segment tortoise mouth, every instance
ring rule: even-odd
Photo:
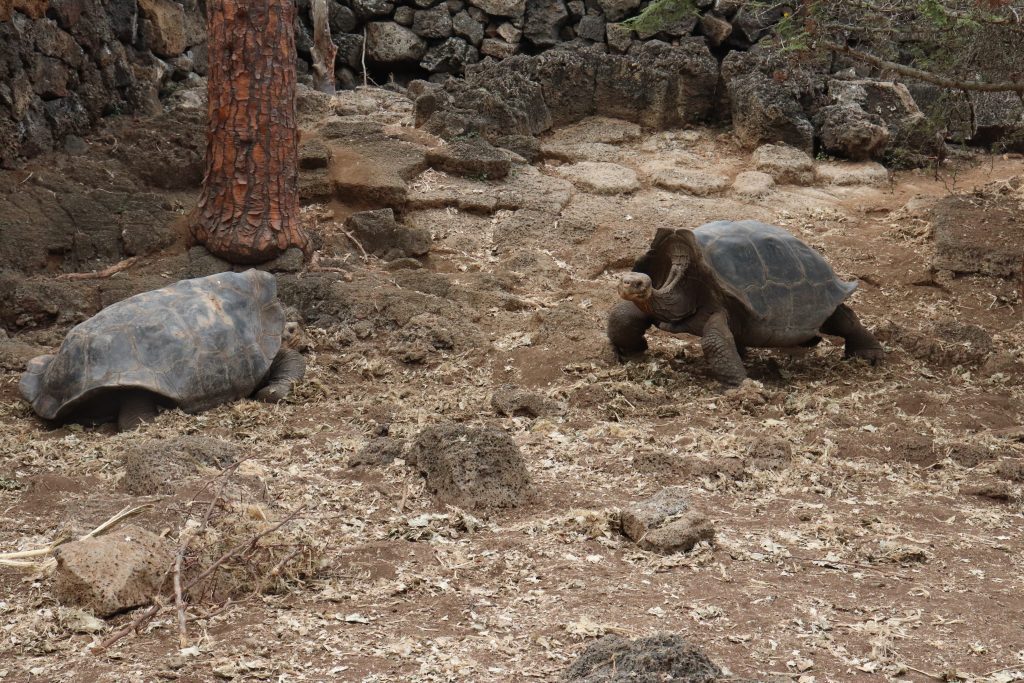
[[[618,286],[618,292],[621,298],[638,303],[645,302],[650,299],[654,292],[651,280],[647,275],[640,273],[628,273],[622,276]]]

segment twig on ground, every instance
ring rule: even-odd
[[[137,261],[138,257],[131,257],[102,270],[84,273],[68,273],[57,277],[58,280],[73,281],[92,279],[101,279],[108,278],[119,272],[123,271],[133,266]]]
[[[25,562],[19,561],[25,558],[45,556],[51,554],[56,547],[70,540],[70,536],[65,535],[57,538],[46,547],[36,549],[0,554],[0,565],[15,567],[37,567],[41,569],[48,567],[54,562],[53,558],[48,558],[41,562]],[[134,507],[126,507],[92,530],[76,540],[82,541],[100,535],[121,522],[147,508],[153,507],[151,503]]]
[[[350,239],[359,249],[362,255],[364,262],[369,262],[369,256],[367,252],[359,240],[352,234],[348,231],[343,229],[342,231],[348,239]]]
[[[211,564],[202,572],[186,584],[180,587],[180,593],[185,594],[208,577],[225,562],[236,556],[244,550],[255,545],[262,538],[276,531],[296,517],[299,513],[305,509],[304,505],[286,515],[281,521],[231,549]],[[141,614],[128,625],[112,634],[102,641],[92,650],[93,654],[99,654],[124,637],[140,628],[154,618],[167,607],[162,598],[158,595],[153,597],[153,603]],[[177,567],[178,560],[176,556],[174,567],[167,569],[159,584],[162,585],[168,574]],[[179,586],[175,585],[176,598],[179,591]]]
[[[181,576],[181,572],[184,555],[188,545],[188,538],[186,541],[180,545],[175,560],[173,580],[175,595],[175,601],[178,619],[179,645],[182,649],[186,648],[188,644],[185,614],[185,606],[182,593]]]

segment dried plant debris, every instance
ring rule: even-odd
[[[722,670],[710,660],[703,651],[689,643],[682,636],[671,634],[660,634],[632,641],[617,635],[608,635],[593,643],[582,653],[561,679],[567,683],[626,683],[632,681],[674,681],[690,683],[713,683],[721,678]]]
[[[406,182],[407,205],[359,233],[347,218],[374,206],[311,203],[302,214],[318,252],[303,271],[277,274],[279,295],[307,325],[307,374],[290,401],[274,406],[244,399],[194,416],[170,409],[134,434],[98,427],[43,425],[19,399],[20,359],[54,350],[73,325],[105,304],[185,277],[190,261],[179,249],[140,258],[131,267],[99,280],[57,280],[55,275],[0,273],[0,631],[0,676],[6,680],[258,680],[400,682],[563,680],[581,654],[602,641],[579,674],[606,681],[636,663],[665,665],[646,676],[769,681],[953,680],[1001,683],[1022,679],[1024,388],[1024,328],[1015,278],[933,272],[935,205],[953,188],[966,194],[946,228],[961,222],[993,245],[1019,197],[1020,160],[997,156],[938,174],[896,172],[888,185],[776,185],[765,192],[724,192],[712,198],[654,185],[654,168],[746,181],[754,161],[719,130],[699,128],[653,133],[602,119],[558,137],[559,155],[587,161],[596,151],[637,172],[638,190],[617,196],[578,192],[547,165],[514,162],[503,180],[456,179],[433,170],[386,178],[396,193]],[[689,226],[728,216],[775,222],[824,253],[842,279],[861,279],[852,304],[867,327],[886,334],[887,359],[879,366],[843,361],[842,340],[827,337],[814,349],[747,349],[748,384],[727,393],[708,376],[699,339],[649,330],[647,353],[624,365],[609,356],[605,325],[619,275],[647,248],[657,225]],[[133,525],[161,539],[156,583],[127,611],[108,617],[57,600],[54,552],[69,554],[87,533],[101,546],[115,543]],[[372,86],[322,99],[329,125],[372,133],[390,142],[359,147],[369,169],[387,153],[426,159],[407,96]],[[637,508],[667,488],[680,503],[649,524]],[[187,208],[195,199],[157,189],[160,201]],[[56,270],[99,271],[115,263],[61,264]],[[680,521],[675,540],[646,546]],[[51,226],[22,222],[27,238]],[[17,189],[26,174],[0,170]]]

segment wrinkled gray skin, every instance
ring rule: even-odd
[[[828,263],[817,252],[781,228],[754,221],[716,221],[694,229],[659,229],[647,253],[636,262],[633,271],[622,276],[618,291],[623,300],[610,311],[607,335],[620,358],[647,350],[646,331],[651,325],[672,333],[687,333],[702,337],[702,349],[714,375],[727,385],[738,385],[747,376],[742,360],[747,347],[815,346],[823,334],[844,337],[846,357],[860,357],[875,363],[883,359],[882,347],[843,302],[856,289],[857,283],[838,280]]]
[[[21,393],[40,417],[58,422],[75,421],[93,423],[116,420],[120,430],[134,429],[155,416],[158,408],[178,407],[187,412],[198,412],[229,401],[255,394],[258,400],[273,402],[284,400],[305,372],[305,361],[299,350],[305,341],[300,327],[294,322],[285,323],[283,308],[276,297],[276,279],[268,273],[252,270],[241,273],[224,273],[180,282],[115,303],[71,330],[56,354],[40,356],[30,361],[20,384]]]

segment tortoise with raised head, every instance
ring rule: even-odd
[[[133,429],[154,416],[159,407],[177,407],[187,412],[198,412],[248,395],[271,403],[284,400],[305,372],[305,361],[298,349],[302,335],[297,323],[285,321],[284,309],[276,296],[276,278],[268,273],[250,269],[242,273],[225,272],[206,277],[180,281],[167,287],[142,293],[109,306],[71,330],[56,353],[31,359],[19,385],[22,394],[38,415],[47,420],[95,423],[116,420],[121,430]]]
[[[641,353],[647,349],[646,331],[652,324],[671,333],[687,333],[702,336],[702,349],[714,375],[727,384],[739,384],[746,376],[742,358],[747,347],[814,346],[823,334],[844,337],[846,357],[862,357],[874,363],[883,358],[882,347],[844,302],[856,288],[858,283],[841,281],[821,254],[782,228],[751,220],[711,222],[694,229],[659,229],[648,251],[635,263],[633,271],[622,276],[618,291],[623,300],[612,309],[607,326],[610,341],[620,356]]]

